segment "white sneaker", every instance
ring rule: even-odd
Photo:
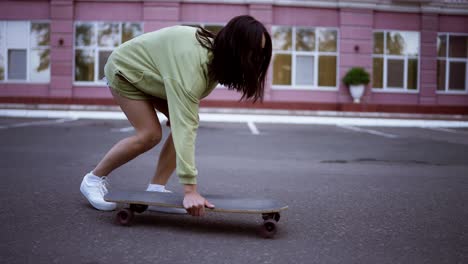
[[[107,182],[106,177],[99,177],[92,175],[89,173],[84,176],[84,177],[80,187],[80,192],[84,195],[94,208],[105,211],[111,211],[116,209],[116,203],[104,201],[104,195],[108,193],[107,187],[108,183]]]
[[[157,206],[149,206],[148,209],[149,211],[165,213],[170,214],[187,214],[187,211],[184,209],[180,208],[176,208]],[[145,191],[155,192],[172,193],[172,191],[165,189],[165,188],[161,190],[157,190],[149,188]]]

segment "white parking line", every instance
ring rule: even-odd
[[[111,129],[112,132],[120,132],[124,133],[127,132],[134,131],[134,129],[131,125],[130,127],[118,128]]]
[[[421,128],[430,130],[446,132],[451,133],[460,133],[464,134],[464,132],[451,129],[438,127],[421,127]]]
[[[391,134],[378,131],[369,129],[365,129],[352,126],[338,125],[338,127],[351,130],[358,132],[362,132],[371,134],[381,136],[388,138],[398,138],[398,136]]]
[[[20,123],[12,124],[10,125],[0,126],[0,129],[19,128],[20,127],[36,126],[53,124],[57,124],[74,121],[78,119],[74,118],[62,118],[64,119],[50,120],[39,121]]]
[[[260,133],[256,126],[254,122],[250,121],[251,122],[247,122],[247,124],[252,134],[257,135],[261,134]]]

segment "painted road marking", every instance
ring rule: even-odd
[[[261,134],[260,133],[256,126],[254,122],[250,121],[251,122],[247,122],[249,128],[252,134],[257,135]]]
[[[446,132],[450,133],[454,133],[459,134],[457,133],[464,134],[466,133],[463,131],[459,131],[451,129],[438,127],[421,127],[421,128],[430,130]]]
[[[132,131],[134,131],[134,127],[130,126],[131,127],[117,128],[111,129],[112,132],[120,132],[124,133]]]
[[[468,127],[468,121],[456,121],[412,119],[389,119],[373,118],[355,117],[357,118],[345,117],[315,116],[293,116],[281,115],[237,114],[199,113],[200,121],[206,122],[244,123],[248,122],[278,124],[299,124],[308,125],[312,124],[323,125],[338,125],[363,127],[367,126],[378,127],[442,127],[446,128],[461,127]],[[0,109],[0,116],[9,117],[63,118],[101,119],[112,120],[126,120],[125,116],[122,112],[100,111],[81,111],[29,110],[7,109]],[[164,115],[158,113],[159,120],[165,120]]]
[[[59,124],[67,122],[69,122],[77,120],[76,118],[62,118],[64,119],[50,120],[38,121],[19,123],[9,125],[1,126],[0,125],[0,129],[4,129],[15,128],[33,126],[47,125],[54,124]]]
[[[365,129],[352,126],[338,125],[338,127],[351,130],[358,132],[362,132],[371,134],[381,136],[388,138],[398,138],[398,136],[391,134],[378,131],[369,129]]]

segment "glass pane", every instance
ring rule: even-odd
[[[113,51],[100,51],[99,54],[99,63],[98,61],[99,69],[99,75],[98,79],[100,80],[105,77],[104,68],[104,67],[106,63],[108,58],[112,52]]]
[[[418,60],[416,59],[408,59],[407,79],[407,89],[414,90],[418,89],[417,88],[418,74]]]
[[[315,51],[315,29],[309,28],[297,28],[296,31],[296,50],[299,51]]]
[[[30,21],[7,21],[6,24],[6,36],[5,34],[6,40],[6,47],[16,49],[28,49],[30,44],[29,42],[30,30]]]
[[[373,84],[373,88],[383,88],[383,62],[384,62],[383,58],[373,58],[373,71],[372,76]]]
[[[464,36],[455,36],[451,35],[449,38],[449,56],[452,57],[464,58],[468,58],[468,37]]]
[[[49,23],[32,23],[31,26],[31,32],[30,37],[31,43],[31,47],[48,46],[50,43],[50,30]]]
[[[290,54],[274,54],[273,61],[273,84],[276,85],[291,85],[291,66],[292,62]]]
[[[445,57],[446,55],[446,53],[447,37],[444,33],[444,35],[439,35],[437,39],[437,44],[438,56],[441,57]]]
[[[48,49],[43,49],[41,50],[32,50],[31,53],[31,71],[30,75],[31,81],[45,82],[49,82],[50,80],[50,50]]]
[[[296,66],[295,70],[296,84],[299,85],[313,85],[314,83],[314,57],[312,56],[297,56],[296,59]]]
[[[387,54],[394,55],[406,55],[417,56],[419,53],[419,34],[416,32],[399,32],[395,31],[393,32],[387,32],[387,41],[386,39],[387,45]]]
[[[5,67],[4,65],[5,61],[3,55],[1,53],[1,49],[0,51],[0,80],[4,80],[5,78]]]
[[[320,29],[316,32],[318,32],[319,47],[319,51],[326,52],[336,52],[337,48],[337,30],[325,29]]]
[[[373,51],[374,54],[383,54],[384,48],[384,33],[382,32],[375,32],[373,35],[374,44]]]
[[[398,60],[388,59],[387,62],[387,87],[396,88],[403,88],[404,82],[403,83],[404,77],[404,61],[402,60]]]
[[[464,62],[450,62],[449,71],[449,90],[465,90],[466,70],[466,63]]]
[[[119,24],[117,23],[98,23],[98,42],[99,46],[104,47],[115,47],[119,45]]]
[[[123,23],[122,28],[122,43],[123,43],[133,38],[142,34],[143,32],[142,27],[140,23]]]
[[[210,31],[215,34],[219,33],[219,31],[224,27],[220,25],[206,25],[204,28],[209,31]]]
[[[0,22],[0,80],[4,80],[5,78],[5,61],[3,51],[4,53],[4,48],[5,34],[4,27],[6,23],[2,22]]]
[[[94,25],[91,23],[77,23],[75,27],[76,31],[75,32],[75,45],[78,46],[88,46],[95,45],[96,43],[95,36],[95,32]]]
[[[291,50],[292,48],[292,28],[290,27],[285,27],[273,26],[272,29],[272,41],[273,49],[276,50]]]
[[[318,81],[318,85],[320,86],[335,87],[336,85],[336,68],[337,70],[336,56],[319,56]]]
[[[26,50],[19,50],[12,49],[8,50],[8,79],[13,80],[26,80],[27,56],[26,58],[26,54],[27,54]]]
[[[438,60],[437,65],[437,90],[445,91],[446,73],[446,61],[444,60]]]
[[[75,81],[94,81],[94,65],[95,59],[94,50],[76,50],[75,53]]]

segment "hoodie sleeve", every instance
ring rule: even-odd
[[[195,143],[197,131],[199,124],[199,118],[198,114],[199,104],[199,100],[188,91],[184,89],[178,80],[170,78],[164,78],[164,82],[165,86],[169,110],[169,115],[171,118],[171,125],[172,135],[176,152],[176,170],[180,183],[185,184],[197,184],[196,178],[198,173],[195,163]]]

